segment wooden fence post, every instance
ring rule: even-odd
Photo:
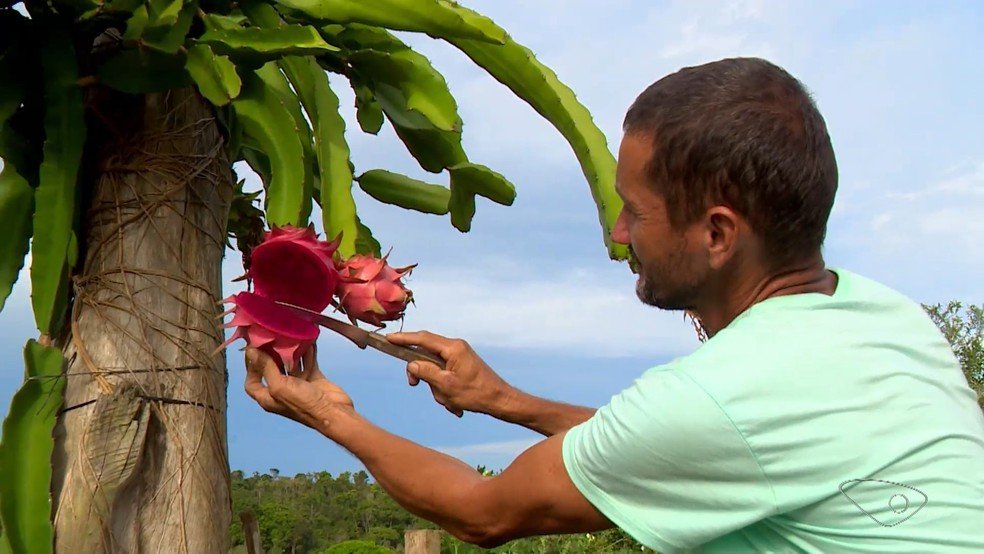
[[[239,515],[243,525],[247,554],[263,554],[263,550],[261,540],[259,529],[257,521],[251,512],[247,511],[242,511]]]
[[[408,530],[405,532],[404,549],[404,554],[440,554],[441,548],[441,531],[437,530]]]

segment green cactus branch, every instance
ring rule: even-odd
[[[420,33],[444,41],[461,51],[557,128],[571,146],[596,203],[603,238],[612,259],[625,259],[626,251],[607,238],[621,205],[614,191],[614,159],[603,135],[572,91],[551,71],[491,20],[450,0],[151,0],[26,0],[22,5],[0,0],[0,218],[9,232],[0,248],[0,310],[22,269],[31,244],[31,299],[39,334],[54,337],[63,329],[73,273],[79,257],[87,148],[94,137],[86,124],[104,115],[86,108],[89,98],[108,88],[134,95],[195,87],[223,125],[229,164],[244,161],[261,177],[266,205],[259,212],[240,190],[228,223],[242,251],[257,239],[261,215],[269,224],[308,224],[314,203],[321,206],[323,228],[328,236],[342,235],[341,254],[380,253],[380,243],[359,217],[351,187],[356,184],[376,201],[448,219],[457,230],[467,232],[487,201],[512,205],[518,189],[501,174],[469,158],[462,144],[463,121],[446,79],[426,58],[399,39],[392,31]],[[327,73],[341,74],[355,92],[356,118],[362,131],[375,135],[387,123],[424,170],[440,175],[445,184],[428,183],[382,169],[358,170],[353,166],[340,104]],[[18,526],[8,533],[15,543],[50,536],[49,512],[40,509],[28,514],[20,499],[35,507],[48,493],[47,476],[38,474],[0,503],[0,517]],[[21,422],[37,402],[38,385],[31,385],[11,409],[12,427],[31,434],[42,455],[52,444],[44,429]],[[52,369],[51,350],[31,345],[28,367]],[[5,435],[4,445],[22,439]],[[0,449],[0,462],[11,458]],[[111,120],[99,124],[113,129]]]

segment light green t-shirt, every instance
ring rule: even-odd
[[[568,431],[563,447],[564,463],[576,487],[611,521],[644,544],[664,553],[693,549],[710,552],[984,552],[984,417],[950,348],[920,306],[886,287],[846,271],[834,270],[839,278],[834,296],[812,293],[768,299],[751,307],[692,354],[649,370],[586,422]]]

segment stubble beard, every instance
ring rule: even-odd
[[[645,304],[660,309],[670,311],[692,310],[694,306],[694,300],[698,286],[692,281],[688,279],[671,288],[667,288],[671,282],[659,269],[651,267],[641,268],[636,285],[636,293],[639,300]],[[657,286],[663,287],[658,289]]]

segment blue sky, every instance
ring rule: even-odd
[[[463,2],[494,18],[570,85],[594,115],[615,151],[625,109],[645,86],[678,68],[732,56],[762,56],[784,67],[809,87],[827,121],[839,161],[840,185],[824,251],[828,263],[880,280],[920,302],[984,301],[984,138],[980,92],[984,87],[984,8],[977,2],[686,2],[554,0],[484,0]],[[693,350],[698,344],[680,314],[660,312],[637,303],[628,267],[607,260],[590,195],[571,150],[553,128],[454,49],[426,37],[407,37],[445,73],[465,121],[464,142],[471,158],[506,174],[518,187],[517,203],[508,208],[480,201],[471,233],[458,234],[446,219],[379,204],[357,192],[360,214],[397,264],[420,263],[409,282],[418,301],[406,317],[405,329],[427,329],[467,339],[506,379],[531,392],[570,402],[599,406],[647,368]],[[337,336],[323,335],[318,344],[323,368],[353,396],[359,411],[385,428],[477,464],[502,468],[537,435],[472,413],[459,420],[434,403],[425,387],[407,388],[401,363],[376,353],[359,351]],[[239,352],[229,351],[229,449],[232,468],[251,472],[277,467],[282,473],[353,470],[361,465],[338,446],[295,424],[264,413],[242,392],[243,363]],[[21,350],[26,339],[36,334],[29,306],[29,279],[21,278],[0,317],[0,411],[4,412],[21,380]],[[447,177],[422,173],[388,129],[377,138],[361,134],[347,113],[356,169],[385,168],[444,183]],[[227,293],[239,288],[228,280],[242,272],[237,252],[230,252],[223,265]],[[353,103],[346,85],[335,79],[344,106]]]

